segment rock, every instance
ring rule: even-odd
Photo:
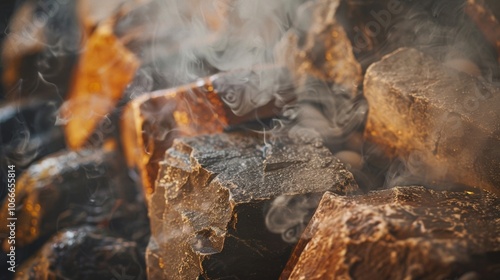
[[[292,229],[308,221],[280,221],[279,217],[284,217],[276,205],[301,205],[294,210],[303,212],[305,220],[308,209],[313,208],[314,197],[328,190],[342,194],[353,193],[358,190],[351,173],[319,142],[308,137],[307,133],[300,137],[290,138],[286,137],[266,143],[258,137],[234,133],[175,139],[172,147],[168,149],[161,163],[155,190],[151,197],[149,208],[152,232],[146,255],[149,279],[195,279],[199,277],[206,279],[236,278],[241,279],[277,279],[289,255],[292,245],[275,233],[285,233],[288,229],[279,226],[287,223]],[[266,228],[266,223],[272,227],[272,233]],[[266,214],[266,207],[274,209]],[[294,241],[292,236],[288,241]]]
[[[310,75],[321,80],[341,86],[348,92],[353,95],[357,95],[357,87],[361,84],[362,78],[361,67],[354,56],[351,43],[345,32],[343,27],[336,21],[335,16],[338,7],[341,1],[335,0],[315,0],[317,1],[307,2],[299,7],[298,14],[298,22],[296,27],[287,32],[287,33],[276,48],[277,59],[279,63],[286,65],[295,76],[305,82],[305,78]]]
[[[145,244],[149,234],[145,205],[138,199],[139,195],[132,182],[123,171],[125,167],[116,150],[109,143],[105,149],[92,151],[88,150],[77,152],[62,151],[33,164],[23,173],[17,181],[15,190],[16,208],[15,216],[17,220],[16,229],[16,246],[21,247],[27,246],[41,238],[47,238],[60,229],[86,224],[112,228],[112,231]],[[7,199],[3,201],[0,216],[6,222],[8,210]],[[0,232],[3,236],[8,236],[8,227],[1,227]],[[4,238],[4,247],[8,241]]]
[[[499,258],[500,254],[500,201],[498,197],[488,192],[476,191],[435,191],[415,186],[411,186],[371,192],[365,195],[343,197],[329,192],[324,195],[294,254],[280,278],[283,279],[498,279],[500,272]]]
[[[500,169],[500,117],[498,110],[500,103],[500,88],[484,81],[446,67],[428,56],[413,49],[400,49],[369,67],[364,80],[364,93],[369,105],[369,112],[365,132],[366,138],[382,147],[388,155],[403,157],[408,163],[408,172],[412,175],[421,176],[428,182],[445,180],[474,187],[482,188],[500,194],[500,177],[498,173]]]
[[[158,169],[158,164],[176,137],[222,132],[226,127],[260,119],[270,118],[279,114],[281,108],[293,98],[290,93],[293,87],[287,71],[281,68],[266,68],[260,69],[237,71],[215,75],[192,84],[172,89],[157,91],[140,96],[129,103],[125,109],[122,125],[122,136],[128,166],[138,171],[141,184],[148,198],[153,191]]]
[[[123,44],[114,34],[114,30],[116,18],[112,18],[103,21],[97,26],[86,42],[85,46],[75,70],[73,81],[67,99],[61,109],[61,115],[66,120],[65,135],[69,147],[74,150],[82,149],[102,119],[114,110],[126,87],[133,79],[136,71],[140,65],[140,60],[129,50]]]
[[[83,227],[65,230],[57,234],[46,243],[39,252],[19,268],[14,279],[131,279],[145,279],[144,263],[139,251],[136,243],[120,238],[115,237],[104,231],[91,227]]]

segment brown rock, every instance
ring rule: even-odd
[[[425,177],[427,181],[446,180],[488,190],[500,194],[500,177],[497,172],[500,168],[500,117],[498,110],[500,103],[500,89],[487,82],[456,71],[437,62],[428,56],[413,49],[400,49],[371,66],[367,71],[364,83],[364,93],[369,105],[369,113],[365,133],[366,138],[383,147],[389,155],[404,157],[409,163],[409,172],[414,175]]]
[[[125,110],[122,125],[122,134],[128,166],[138,170],[142,185],[147,196],[153,192],[158,170],[158,163],[162,158],[167,148],[171,146],[173,139],[180,136],[193,136],[201,134],[222,132],[225,127],[242,123],[260,118],[268,118],[279,114],[279,108],[291,100],[290,94],[291,84],[287,71],[280,68],[271,68],[248,71],[238,71],[216,75],[182,87],[159,91],[140,96],[129,103]],[[266,85],[265,79],[274,83]]]
[[[195,279],[199,277],[206,279],[219,279],[227,277],[242,279],[276,279],[283,268],[291,250],[291,245],[275,234],[266,229],[265,209],[277,196],[321,195],[326,189],[342,194],[358,191],[350,172],[317,141],[293,141],[286,137],[267,145],[259,138],[233,133],[177,139],[167,152],[161,165],[155,190],[150,201],[149,213],[151,221],[152,235],[147,251],[148,277],[152,279]],[[271,213],[266,222],[271,224],[274,217]]]
[[[500,200],[494,194],[479,191],[475,192],[470,191],[458,192],[428,190],[423,187],[397,187],[358,196],[344,197],[330,193],[325,194],[314,216],[303,235],[304,239],[294,253],[295,257],[291,259],[281,277],[283,279],[460,279],[497,279],[500,275],[499,255],[500,251]]]
[[[361,67],[354,56],[351,43],[342,26],[336,21],[335,16],[340,1],[336,0],[315,0],[317,1],[307,2],[299,8],[299,21],[296,28],[289,31],[284,37],[276,49],[277,56],[279,62],[284,64],[294,73],[297,78],[304,79],[309,75],[324,81],[330,82],[343,87],[350,93],[355,95],[362,79]]]

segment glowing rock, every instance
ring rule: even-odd
[[[73,78],[73,82],[67,100],[63,106],[61,112],[62,118],[66,120],[65,133],[68,146],[75,150],[82,148],[97,126],[115,107],[127,85],[131,82],[140,64],[139,60],[123,44],[113,33],[115,19],[108,19],[100,24],[90,36],[86,43],[83,54],[81,55]]]

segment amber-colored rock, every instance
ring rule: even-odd
[[[357,186],[350,172],[318,141],[294,140],[284,137],[266,144],[258,137],[234,133],[176,139],[161,163],[155,190],[150,201],[149,210],[152,232],[146,258],[149,279],[220,279],[233,277],[240,279],[277,279],[291,252],[291,244],[284,241],[281,236],[269,231],[265,226],[276,222],[274,214],[281,215],[274,211],[265,218],[266,206],[274,206],[281,201],[270,203],[276,198],[284,196],[320,195],[327,190],[343,194],[357,192]]]
[[[73,76],[73,82],[67,100],[62,108],[62,118],[66,120],[65,133],[67,142],[69,147],[76,150],[82,148],[103,118],[113,110],[121,97],[126,87],[132,80],[140,62],[136,56],[126,48],[123,44],[113,33],[115,18],[110,18],[99,24],[95,30],[88,39]]]
[[[369,140],[381,146],[389,155],[402,157],[409,162],[408,171],[413,175],[420,176],[431,182],[438,180],[446,180],[470,186],[482,188],[498,194],[500,190],[500,177],[498,173],[500,169],[500,117],[498,109],[500,105],[500,89],[489,83],[444,66],[423,53],[413,49],[400,49],[374,64],[367,71],[364,83],[364,93],[369,105],[369,113],[366,126],[365,135]]]
[[[307,2],[301,6],[299,14],[299,20],[298,27],[289,31],[281,41],[276,50],[277,57],[279,62],[284,64],[294,73],[297,78],[304,79],[307,75],[311,75],[321,80],[334,83],[345,88],[346,90],[354,95],[357,91],[357,87],[361,84],[362,78],[361,67],[354,56],[351,43],[342,26],[336,21],[335,16],[338,7],[341,1],[335,0],[317,0],[312,2]]]
[[[221,113],[222,103],[215,93],[209,91],[203,86],[192,85],[190,86],[152,93],[138,98],[129,103],[124,111],[122,125],[122,138],[124,143],[126,159],[129,167],[136,168],[140,176],[142,185],[147,196],[153,192],[153,183],[157,173],[159,160],[176,136],[199,132],[201,133],[220,132],[227,123],[225,115]],[[194,119],[189,116],[195,114]],[[211,99],[215,104],[209,103]]]
[[[500,199],[491,193],[478,191],[464,191],[458,192],[429,190],[422,187],[398,187],[391,189],[372,192],[366,195],[344,197],[330,193],[325,194],[316,212],[304,233],[302,242],[294,252],[295,257],[291,259],[280,279],[482,279],[498,279],[500,272],[498,257],[500,250]]]
[[[225,127],[242,123],[260,118],[268,118],[278,115],[281,107],[291,99],[289,95],[291,88],[288,73],[283,69],[275,68],[246,71],[238,71],[216,75],[199,81],[190,85],[145,94],[131,101],[124,111],[122,123],[122,136],[128,165],[138,171],[144,189],[147,197],[153,192],[158,170],[158,162],[162,159],[167,148],[171,146],[173,139],[180,136],[193,136],[197,135],[222,132]],[[273,81],[276,85],[261,87],[265,79]]]

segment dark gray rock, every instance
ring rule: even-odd
[[[104,231],[91,227],[85,226],[83,227],[65,230],[52,237],[42,248],[42,249],[20,268],[16,275],[16,279],[86,279],[90,280],[97,279],[146,279],[143,262],[137,243],[118,238]]]
[[[285,137],[266,143],[261,138],[236,133],[177,139],[166,153],[165,158],[160,164],[159,176],[150,202],[149,213],[151,219],[152,235],[147,251],[148,276],[152,279],[194,279],[198,277],[205,279],[218,279],[226,277],[237,279],[277,279],[289,256],[292,246],[275,233],[290,234],[288,226],[293,229],[307,223],[307,212],[315,209],[314,198],[329,190],[342,194],[357,192],[357,186],[351,174],[319,141]],[[289,223],[279,221],[283,214],[278,205],[303,205],[296,210],[303,212],[304,220]],[[266,213],[267,206],[275,210]],[[266,228],[266,224],[272,228],[272,233]]]
[[[59,230],[84,224],[106,227],[123,236],[139,241],[145,246],[149,232],[145,206],[131,179],[124,173],[125,167],[121,158],[117,151],[109,148],[95,150],[84,150],[77,152],[62,151],[33,164],[23,173],[17,181],[15,192],[16,203],[17,209],[15,215],[17,219],[16,234],[16,246],[21,247],[26,246],[36,241],[40,238],[48,238]],[[0,217],[6,221],[9,214],[7,200],[4,200],[1,210]],[[0,231],[4,236],[8,236],[8,228],[2,227]]]

